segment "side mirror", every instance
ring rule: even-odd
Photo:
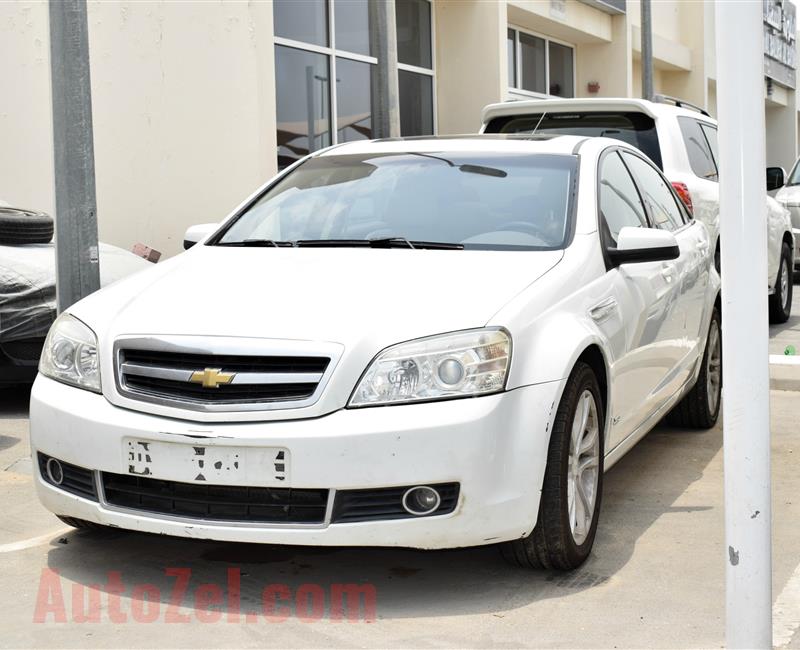
[[[610,260],[615,267],[623,264],[674,260],[681,255],[678,243],[674,235],[668,231],[652,228],[623,227],[618,234],[617,247],[607,249]]]
[[[207,223],[205,224],[199,224],[190,226],[185,233],[183,241],[183,246],[185,250],[187,250],[210,235],[219,227],[219,223]]]
[[[768,167],[766,170],[766,187],[768,192],[779,189],[785,185],[785,172],[783,168],[779,167]]]

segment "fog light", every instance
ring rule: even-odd
[[[419,516],[429,514],[437,510],[441,503],[441,498],[438,492],[433,488],[426,486],[419,486],[408,489],[403,497],[402,504],[406,511],[414,515]]]
[[[48,477],[53,484],[60,485],[63,481],[64,476],[63,473],[63,469],[59,461],[54,458],[48,458],[46,465],[46,470]]]

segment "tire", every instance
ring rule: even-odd
[[[550,442],[536,525],[530,536],[501,544],[501,551],[505,559],[514,565],[529,569],[544,568],[564,571],[575,569],[585,561],[591,552],[597,528],[602,492],[605,421],[602,397],[596,376],[588,365],[578,362],[568,380],[556,414]],[[572,433],[576,418],[581,416],[584,408],[588,408],[588,417],[579,438],[585,444],[592,443],[590,448],[576,458],[572,453]],[[579,517],[578,504],[584,503],[579,494],[588,492],[585,487],[580,491],[575,487],[579,482],[594,489],[586,498],[594,500],[588,508],[581,508],[590,518],[579,527],[576,523]],[[584,480],[574,480],[573,470],[581,458],[595,464],[586,466]],[[575,508],[574,517],[571,511],[571,501]]]
[[[106,527],[100,524],[72,517],[60,515],[56,515],[62,522],[74,528],[82,530],[101,531],[106,530]]]
[[[712,427],[716,424],[720,409],[722,385],[722,363],[721,322],[718,310],[714,308],[711,319],[702,361],[701,369],[696,382],[692,388],[674,408],[668,415],[666,419],[668,423],[675,426],[699,429],[707,429]]]
[[[21,209],[0,207],[0,244],[13,245],[48,243],[52,240],[54,231],[53,219],[49,215]]]
[[[769,316],[770,322],[776,324],[785,323],[789,318],[791,314],[793,287],[792,256],[790,247],[784,241],[782,248],[778,273],[775,284],[775,293],[769,297]]]

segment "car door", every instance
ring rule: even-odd
[[[611,364],[611,408],[606,451],[611,450],[637,429],[657,408],[657,395],[660,387],[674,365],[674,358],[663,350],[673,324],[670,319],[674,304],[673,279],[660,262],[641,262],[612,267],[609,262],[607,275],[611,296],[589,311],[600,330],[609,338],[618,338],[609,330],[619,325],[604,318],[605,311],[614,307],[621,316],[625,341],[614,340],[616,355]],[[651,227],[644,202],[634,181],[618,150],[614,147],[604,153],[599,162],[598,218],[601,240],[606,249],[616,247],[618,233],[624,227]]]
[[[673,233],[681,250],[678,259],[660,263],[662,276],[666,283],[663,289],[664,311],[656,357],[665,371],[653,397],[659,406],[684,385],[693,369],[701,338],[700,330],[703,316],[710,261],[707,231],[702,225],[689,219],[673,189],[659,171],[648,161],[635,153],[623,152],[622,155],[637,184],[652,224],[656,227]]]

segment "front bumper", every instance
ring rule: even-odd
[[[70,494],[45,482],[36,466],[36,489],[43,504],[54,513],[123,528],[162,534],[229,541],[308,545],[399,546],[422,548],[450,548],[494,543],[527,535],[535,525],[553,415],[562,382],[550,382],[485,397],[411,405],[342,410],[315,419],[261,422],[202,424],[153,416],[116,407],[101,396],[38,376],[31,395],[30,425],[32,450],[96,472],[126,473],[122,440],[130,436],[141,440],[241,447],[286,447],[291,453],[292,465],[287,488],[322,488],[334,491],[459,482],[459,501],[453,513],[415,518],[331,524],[329,518],[320,526],[255,524],[251,522],[217,522],[111,507],[101,496],[98,503]]]

